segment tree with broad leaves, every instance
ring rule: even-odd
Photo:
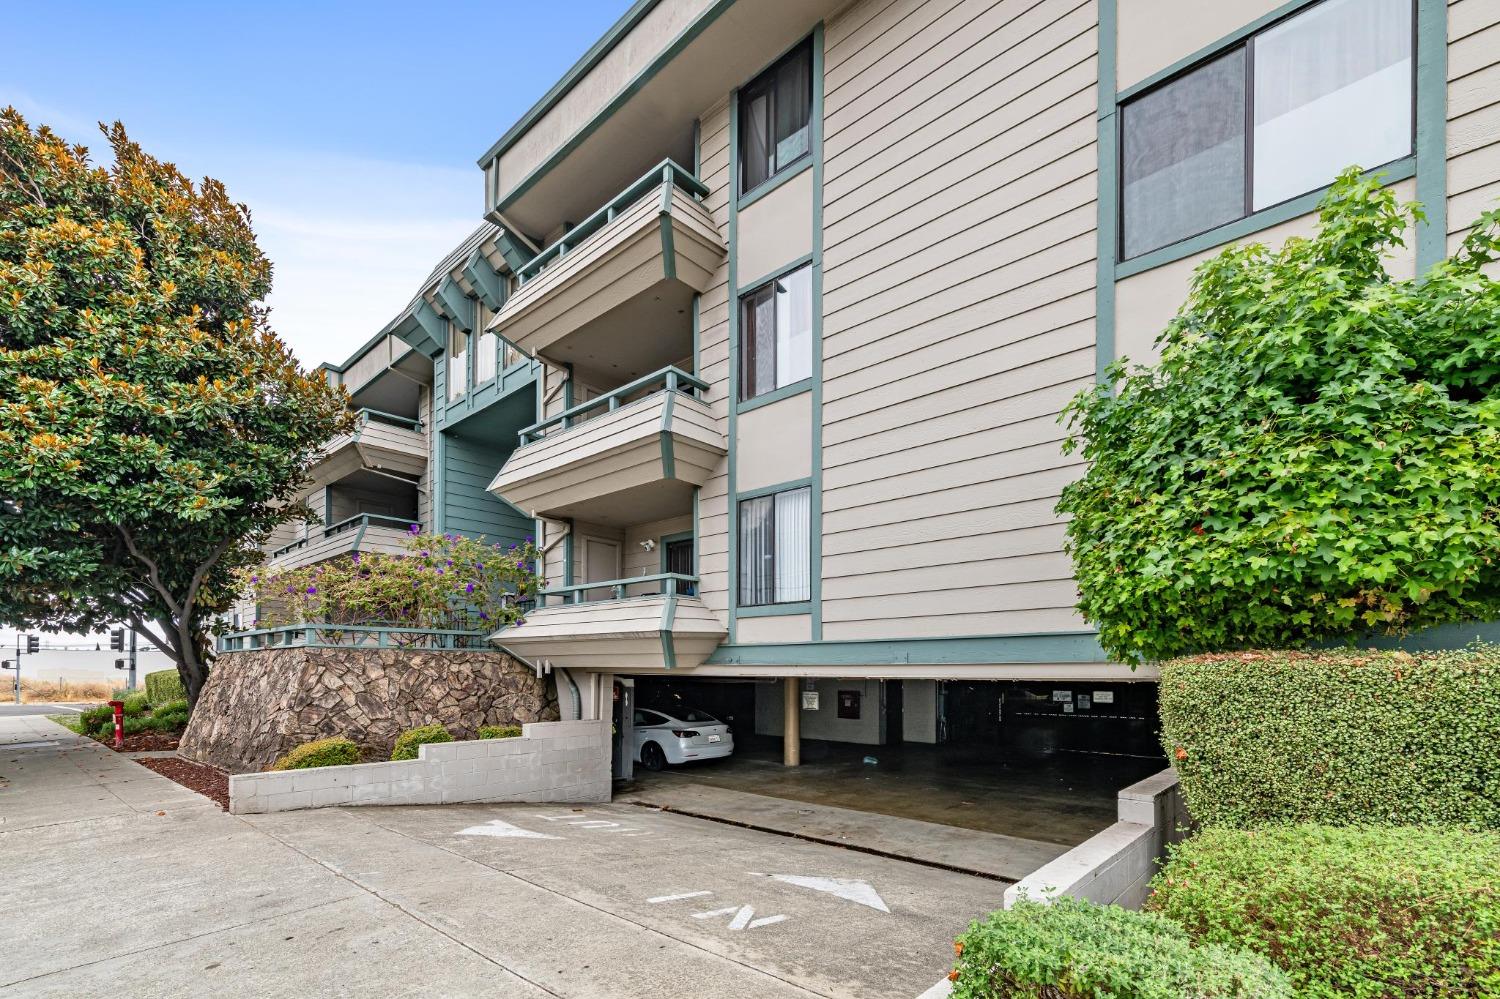
[[[0,111],[0,622],[19,628],[88,632],[122,621],[171,656],[194,704],[207,677],[210,623],[236,599],[238,570],[262,560],[261,547],[274,527],[307,515],[297,496],[325,440],[349,427],[343,391],[304,371],[266,322],[272,267],[256,244],[247,207],[231,201],[221,183],[207,178],[198,186],[130,141],[120,123],[101,128],[113,151],[112,167],[91,164],[87,147],[67,144],[45,125],[33,130],[12,107]]]

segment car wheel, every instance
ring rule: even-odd
[[[648,742],[642,748],[641,753],[641,761],[646,768],[652,771],[661,771],[668,763],[664,752],[656,743]]]

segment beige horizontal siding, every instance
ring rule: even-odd
[[[1076,590],[1055,505],[1060,490],[1082,472],[1080,459],[1062,454],[1058,410],[1094,378],[1094,272],[1097,221],[1096,126],[1097,9],[1093,0],[896,0],[859,5],[828,26],[825,190],[822,610],[825,640],[1077,631]]]
[[[1447,216],[1450,250],[1455,250],[1481,212],[1500,205],[1500,4],[1492,0],[1461,0],[1448,6],[1448,197]]]

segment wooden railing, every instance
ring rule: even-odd
[[[669,366],[621,386],[606,394],[577,405],[522,429],[518,432],[521,447],[540,438],[550,429],[567,429],[574,421],[599,411],[615,411],[631,396],[642,390],[659,386],[661,391],[683,393],[700,400],[709,389],[708,383],[678,368]]]
[[[306,546],[314,541],[328,538],[357,529],[361,535],[354,540],[356,548],[366,528],[370,526],[385,526],[407,531],[414,527],[421,528],[420,521],[375,514],[359,514],[323,528],[318,532],[277,549],[270,554],[273,559]]]
[[[598,581],[545,588],[539,593],[538,607],[545,607],[547,596],[564,596],[564,603],[578,604],[588,602],[582,598],[587,591],[607,589],[611,595],[603,599],[612,600],[626,599],[626,588],[634,585],[654,583],[669,584],[660,587],[662,593],[679,592],[678,584],[685,584],[695,589],[699,581],[699,576],[679,573],[659,573],[621,579]],[[643,596],[659,594],[639,594]]]

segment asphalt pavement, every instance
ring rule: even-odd
[[[0,718],[55,715],[60,714],[80,713],[96,706],[91,703],[70,703],[66,704],[50,703],[28,703],[18,705],[12,702],[2,702],[0,706]]]

